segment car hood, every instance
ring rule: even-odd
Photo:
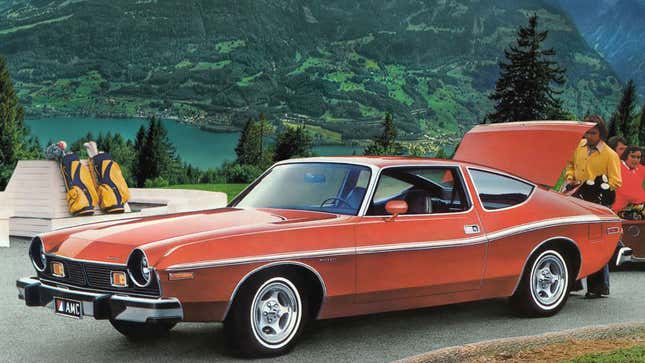
[[[59,256],[77,259],[119,264],[125,264],[130,253],[136,248],[148,249],[162,244],[166,249],[197,240],[226,237],[247,233],[259,232],[279,226],[338,218],[338,215],[316,212],[261,209],[245,209],[227,208],[196,213],[180,214],[162,217],[152,217],[127,221],[122,223],[91,225],[80,231],[73,232],[56,245],[47,242],[47,235],[43,236],[46,250]]]

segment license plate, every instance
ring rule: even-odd
[[[82,316],[82,303],[79,301],[61,298],[55,297],[54,300],[54,310],[57,315],[60,315],[80,319]]]

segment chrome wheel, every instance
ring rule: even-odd
[[[253,300],[251,307],[251,321],[253,333],[258,341],[264,346],[271,349],[277,349],[287,344],[294,337],[298,330],[302,316],[302,304],[300,296],[297,289],[289,280],[279,277],[275,277],[265,282],[258,290]]]
[[[533,266],[530,280],[531,294],[538,305],[542,308],[548,310],[557,306],[562,300],[566,294],[568,281],[568,271],[564,260],[561,255],[554,251],[546,251],[539,256]]]

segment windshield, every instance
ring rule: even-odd
[[[361,206],[370,180],[371,172],[368,167],[346,164],[324,163],[297,163],[276,166],[267,174],[249,191],[243,195],[234,205],[238,207],[290,209],[319,211],[340,214],[357,215]]]

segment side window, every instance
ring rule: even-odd
[[[406,167],[385,169],[380,175],[376,189],[366,215],[377,216],[386,215],[385,206],[388,201],[395,200],[405,201],[408,205],[408,215],[417,214],[449,213],[467,210],[470,206],[463,187],[461,177],[456,168],[440,167],[412,168]]]
[[[532,185],[517,179],[490,172],[470,169],[470,174],[477,190],[480,201],[486,210],[494,210],[506,208],[519,204],[527,200],[534,188]]]

